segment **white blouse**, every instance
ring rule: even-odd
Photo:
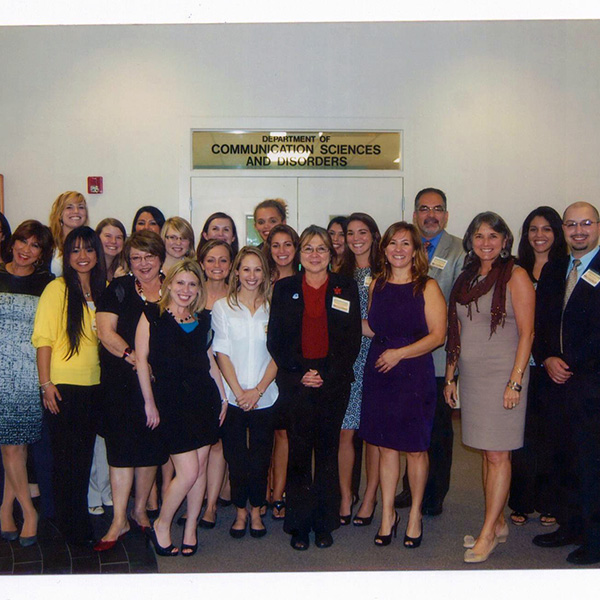
[[[227,298],[222,298],[213,305],[211,316],[212,326],[215,333],[212,346],[213,352],[219,352],[228,356],[234,366],[238,382],[243,389],[252,389],[256,387],[262,378],[271,359],[266,344],[269,315],[268,309],[264,305],[257,309],[253,316],[247,307],[240,303],[239,307],[232,308],[227,302]],[[267,408],[273,405],[278,397],[278,389],[274,380],[266,389],[256,405],[258,409]],[[229,403],[237,406],[234,394],[223,377],[226,395]]]

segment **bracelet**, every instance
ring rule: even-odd
[[[50,380],[44,383],[39,385],[40,389],[44,389],[51,384],[52,384],[52,381]]]
[[[262,398],[263,394],[263,392],[261,392],[257,386],[255,388],[258,393],[259,397],[259,399]]]
[[[523,374],[523,370],[521,368],[517,367],[515,367],[516,372],[519,374]]]
[[[121,358],[124,359],[125,359],[129,356],[130,356],[133,351],[133,350],[130,346],[126,347]]]
[[[519,392],[522,390],[522,385],[521,385],[514,381],[510,380],[509,380],[506,386],[513,390]]]
[[[454,383],[454,379],[450,379],[452,380],[447,380],[445,381],[445,385],[452,385]]]
[[[228,400],[226,399],[222,399],[221,403],[224,404],[228,404]]]

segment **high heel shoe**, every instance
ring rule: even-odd
[[[343,526],[350,525],[352,518],[352,514],[353,508],[355,504],[357,501],[357,496],[353,495],[350,511],[350,514],[344,515],[339,515],[340,523]]]
[[[474,553],[473,549],[469,549],[465,550],[464,557],[464,563],[479,563],[484,562],[487,560],[498,544],[498,538],[494,536],[494,540],[488,551],[483,553]]]
[[[177,556],[179,553],[179,549],[172,544],[166,547],[161,546],[157,540],[156,531],[152,528],[148,528],[147,533],[148,537],[150,541],[154,547],[156,554],[160,556]]]
[[[421,519],[421,532],[419,536],[415,538],[408,536],[406,532],[405,532],[403,544],[404,544],[404,547],[411,549],[418,548],[421,544],[423,536],[423,523]]]
[[[185,544],[183,540],[184,536],[182,536],[182,540],[180,552],[183,557],[190,557],[196,554],[198,547],[198,540],[195,544],[189,545],[191,544]]]
[[[19,542],[22,547],[26,547],[34,545],[37,541],[37,535],[33,535],[35,536],[30,536],[26,537],[20,536],[19,538]]]
[[[377,502],[375,502],[372,513],[369,517],[361,517],[356,515],[352,521],[353,525],[358,527],[367,526],[371,524],[375,513],[375,510],[377,506]],[[360,507],[358,511],[360,513]]]
[[[509,528],[506,522],[505,525],[501,531],[501,532],[496,534],[496,538],[499,543],[505,543],[507,540],[509,532]],[[476,538],[470,535],[465,535],[463,541],[463,547],[469,549],[473,548],[476,542]]]
[[[6,531],[0,530],[0,537],[5,540],[8,541],[14,541],[18,539],[19,538],[19,534],[18,530],[10,531]]]
[[[392,534],[395,539],[397,536],[397,531],[398,525],[400,521],[400,515],[395,511],[395,517],[394,524],[391,529],[390,534],[386,535],[382,535],[378,533],[374,538],[374,542],[376,546],[386,546],[390,544],[392,539]]]

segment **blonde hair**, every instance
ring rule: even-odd
[[[161,291],[161,298],[158,304],[161,316],[169,305],[171,300],[171,294],[169,287],[177,276],[184,272],[188,272],[194,274],[198,280],[199,284],[199,290],[196,298],[189,307],[190,314],[198,313],[205,307],[206,301],[206,293],[204,281],[200,265],[194,259],[184,258],[173,265],[162,284]]]
[[[263,281],[260,286],[258,292],[263,304],[268,305],[270,301],[271,289],[271,285],[269,267],[265,256],[263,252],[254,246],[244,246],[238,253],[233,263],[229,277],[229,285],[227,295],[227,302],[230,307],[239,307],[238,294],[240,285],[238,273],[242,260],[248,256],[256,256],[259,260],[263,269],[264,277]]]
[[[195,238],[193,229],[190,223],[185,219],[177,215],[166,220],[161,229],[160,236],[166,244],[166,237],[168,229],[172,228],[185,239],[189,241],[189,248],[185,255],[188,258],[195,258]]]
[[[55,200],[52,206],[49,219],[49,226],[51,230],[57,250],[60,256],[63,250],[63,229],[62,216],[65,207],[69,202],[78,203],[83,202],[86,208],[86,217],[85,222],[81,225],[88,225],[89,217],[87,205],[85,197],[80,192],[74,191],[66,191],[58,196]]]

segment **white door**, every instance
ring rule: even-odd
[[[297,177],[200,177],[191,177],[192,203],[191,223],[197,238],[200,234],[207,217],[216,212],[224,212],[232,217],[235,222],[238,233],[240,247],[246,244],[248,239],[248,233],[252,237],[256,236],[251,223],[254,207],[260,202],[268,198],[283,198],[288,204],[288,216],[287,221],[292,227],[297,228]]]

